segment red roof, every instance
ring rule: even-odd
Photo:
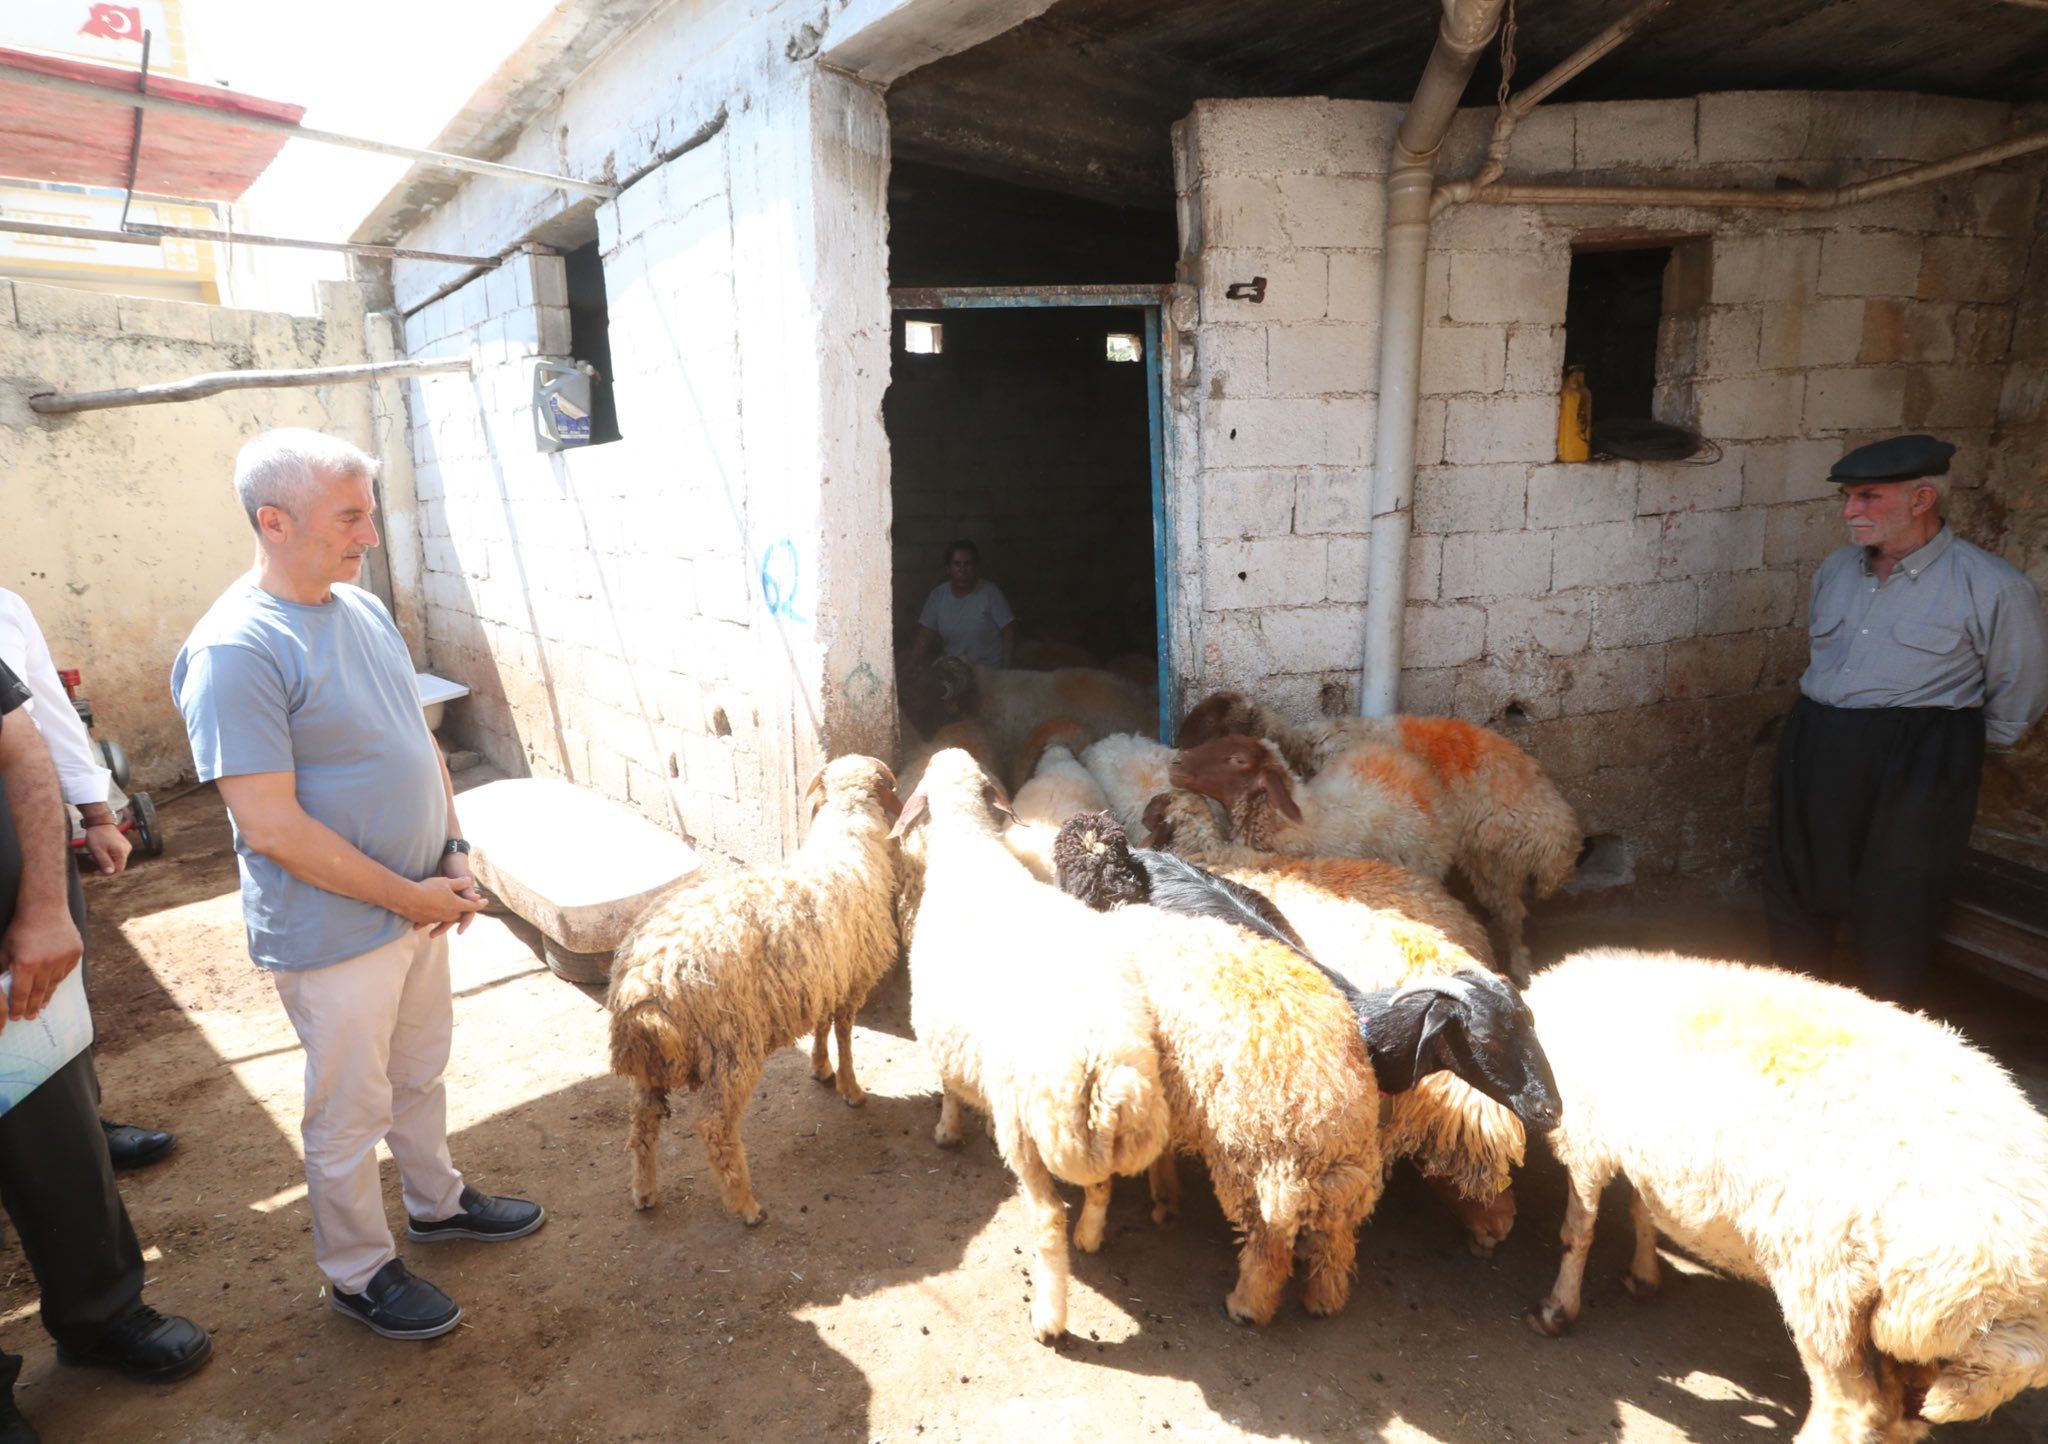
[[[9,80],[5,67],[81,79],[118,93],[137,91],[134,71],[0,48],[0,173],[22,178],[81,185],[123,188],[129,184],[129,164],[135,111],[132,106],[119,106]],[[146,113],[135,190],[178,199],[236,200],[250,187],[288,139],[278,133],[232,128],[196,117],[153,111]],[[219,110],[298,123],[304,107],[252,97],[222,88],[151,75],[147,93],[191,101]]]

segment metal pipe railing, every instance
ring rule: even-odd
[[[331,367],[205,373],[173,382],[84,393],[42,393],[29,396],[28,405],[39,415],[53,415],[199,399],[228,390],[323,385],[362,380],[393,378],[471,370],[468,356],[435,359],[369,363]]]
[[[212,229],[130,222],[124,231],[23,220],[0,214],[0,232],[140,245],[157,245],[163,237],[237,244],[250,244],[307,249],[376,258],[419,260],[488,267],[502,263],[498,258],[445,253],[369,243],[315,241]]]

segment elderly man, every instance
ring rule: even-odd
[[[1853,927],[1865,990],[1890,1001],[1911,1002],[1927,970],[1952,878],[1971,832],[1984,747],[2012,745],[2048,707],[2048,633],[2037,588],[2013,566],[1956,536],[1941,518],[1952,445],[1917,434],[1868,445],[1847,453],[1833,468],[1852,542],[1828,556],[1813,579],[1810,612],[1810,659],[1776,753],[1765,886],[1773,953],[1779,963],[1823,976],[1828,970],[1836,921],[1845,917]]]
[[[1014,615],[1001,589],[979,577],[977,544],[965,538],[953,540],[947,548],[947,579],[932,590],[922,608],[912,661],[920,665],[929,660],[934,645],[940,647],[944,656],[960,656],[983,666],[1008,668],[1012,663],[1017,630]]]
[[[0,1196],[41,1290],[42,1321],[57,1343],[60,1362],[111,1366],[135,1378],[161,1382],[186,1376],[205,1363],[213,1347],[205,1330],[185,1318],[163,1315],[143,1303],[144,1260],[114,1180],[96,1114],[98,1086],[88,1046],[50,1071],[44,1055],[41,1080],[0,1110]],[[49,752],[23,707],[30,695],[6,664],[0,661],[0,962],[7,993],[0,1034],[38,1018],[82,956],[83,892],[67,856],[68,829]],[[12,1401],[20,1356],[0,1354],[0,1441],[30,1444],[37,1438]],[[10,1059],[8,1096],[36,1073],[17,1079]]]
[[[100,876],[114,876],[124,870],[131,848],[109,804],[111,775],[99,762],[86,729],[65,690],[41,630],[26,602],[16,593],[0,587],[0,660],[13,670],[31,695],[27,709],[42,735],[55,764],[63,799],[79,810],[87,852]],[[115,1168],[134,1169],[161,1160],[177,1143],[176,1135],[163,1131],[101,1120]]]
[[[237,456],[235,486],[257,540],[255,569],[225,591],[189,636],[171,678],[202,779],[215,779],[232,815],[251,958],[270,973],[307,1056],[303,1132],[315,1257],[331,1285],[331,1306],[391,1339],[433,1338],[457,1327],[461,1308],[397,1258],[382,1205],[376,1147],[386,1141],[400,1170],[411,1241],[518,1239],[542,1226],[545,1212],[529,1200],[491,1197],[465,1185],[449,1156],[443,1076],[453,1028],[447,938],[483,906],[470,872],[448,774],[419,706],[410,655],[382,604],[352,583],[378,538],[373,518],[375,462],[353,446],[315,432],[281,429],[251,440]]]

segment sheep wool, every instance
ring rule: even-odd
[[[2048,1123],[1999,1066],[1947,1027],[1844,988],[1773,969],[1615,949],[1574,955],[1536,977],[1527,995],[1562,1095],[1563,1118],[1550,1143],[1570,1174],[1562,1266],[1552,1292],[1530,1316],[1540,1332],[1562,1333],[1580,1314],[1582,1277],[1601,1190],[1617,1174],[1634,1185],[1635,1250],[1624,1283],[1639,1298],[1657,1289],[1659,1230],[1712,1265],[1771,1287],[1810,1378],[1813,1402],[1796,1444],[1861,1444],[1922,1439],[1933,1422],[1979,1419],[2025,1388],[2048,1384]]]
[[[1022,761],[1028,769],[1033,759],[1023,753],[1034,730],[1055,718],[1073,723],[1088,740],[1152,725],[1157,702],[1148,690],[1110,672],[1092,668],[1071,668],[1049,671],[991,669],[949,656],[933,663],[929,675],[948,717],[980,721],[990,741],[997,766],[984,770],[1009,786],[1019,786],[1030,774],[1006,771]]]
[[[888,769],[875,759],[851,755],[829,762],[806,791],[818,799],[808,839],[784,864],[671,889],[638,919],[616,951],[608,995],[611,1068],[634,1085],[631,1192],[635,1208],[650,1208],[657,1200],[657,1150],[671,1089],[702,1093],[694,1126],[705,1143],[727,1208],[752,1227],[766,1216],[752,1189],[740,1120],[770,1052],[811,1035],[814,1077],[835,1086],[849,1107],[864,1100],[852,1066],[851,1031],[855,1013],[897,957],[896,868],[888,832],[897,801]],[[827,1051],[827,1027],[837,1033],[838,1067],[833,1069]]]
[[[1129,837],[1144,836],[1143,810],[1152,796],[1169,789],[1168,772],[1174,754],[1171,747],[1135,732],[1103,737],[1080,754],[1079,761],[1099,785],[1105,797],[1104,807],[1113,814]]]

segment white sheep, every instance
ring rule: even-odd
[[[1928,1423],[1979,1419],[2023,1389],[2048,1384],[2048,1124],[1999,1066],[1947,1027],[1847,989],[1772,969],[1615,949],[1580,953],[1538,975],[1527,994],[1563,1100],[1563,1120],[1549,1141],[1570,1174],[1562,1266],[1550,1294],[1529,1316],[1541,1333],[1563,1332],[1580,1314],[1582,1277],[1601,1191],[1618,1174],[1634,1185],[1635,1252],[1623,1284],[1640,1298],[1658,1288],[1658,1231],[1712,1265],[1771,1287],[1810,1379],[1812,1403],[1796,1444],[1887,1444],[1925,1438]]]
[[[1078,758],[1081,764],[1103,790],[1106,808],[1132,838],[1144,836],[1143,811],[1152,797],[1170,789],[1169,772],[1174,753],[1172,748],[1147,736],[1131,732],[1106,736],[1085,749]]]
[[[632,927],[615,952],[608,994],[611,1068],[636,1088],[629,1142],[634,1206],[645,1210],[657,1201],[657,1152],[670,1089],[702,1091],[696,1124],[719,1180],[725,1206],[751,1228],[766,1216],[753,1191],[740,1122],[770,1052],[812,1034],[814,1077],[833,1083],[849,1107],[863,1102],[851,1055],[851,1026],[858,1008],[897,957],[896,869],[888,832],[898,806],[889,770],[875,759],[847,755],[824,766],[806,788],[805,799],[815,798],[810,835],[785,863],[672,889],[657,899]],[[827,1057],[827,1027],[837,1032],[838,1068]]]
[[[1068,1271],[1063,1205],[1055,1179],[1087,1190],[1073,1243],[1087,1253],[1101,1245],[1112,1177],[1144,1172],[1166,1146],[1170,1126],[1150,1012],[1109,921],[1037,881],[1009,854],[1000,837],[1008,800],[965,752],[950,748],[934,755],[898,821],[908,883],[919,892],[909,936],[913,1030],[940,1074],[944,1092],[935,1140],[946,1147],[961,1142],[960,1103],[987,1112],[999,1153],[1017,1177],[1034,1223],[1032,1324],[1036,1337],[1049,1342],[1065,1330]]]
[[[1034,731],[1055,719],[1078,725],[1090,739],[1157,725],[1156,700],[1147,689],[1113,673],[1091,668],[1068,668],[1047,672],[983,667],[954,656],[935,661],[923,675],[912,680],[913,687],[934,694],[937,715],[947,720],[972,719],[983,724],[1003,771],[993,774],[1011,788],[1023,783],[1037,754],[1030,748]]]
[[[1104,809],[1108,802],[1101,786],[1077,758],[1088,744],[1086,731],[1076,723],[1066,719],[1042,729],[1037,754],[1028,770],[1028,780],[1018,790],[1012,803],[1019,822],[1048,824],[1056,828],[1074,814]]]

